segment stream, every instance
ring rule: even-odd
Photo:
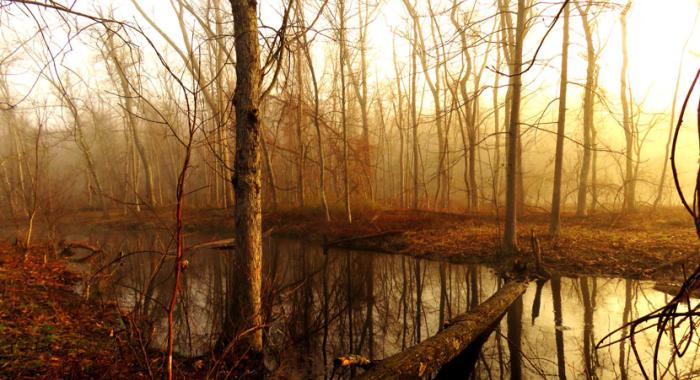
[[[269,238],[264,241],[264,314],[267,321],[265,363],[276,378],[299,378],[350,377],[350,370],[342,369],[333,372],[332,359],[338,355],[356,353],[375,359],[381,359],[434,335],[445,321],[472,308],[496,292],[504,281],[487,266],[443,263],[399,255],[332,249],[325,256],[321,247],[300,240]],[[654,283],[617,278],[561,277],[555,275],[547,282],[531,283],[525,294],[513,305],[481,349],[473,375],[477,379],[508,378],[513,371],[526,379],[553,378],[642,378],[641,372],[628,342],[595,350],[596,343],[608,333],[626,322],[664,305],[671,297],[653,288]],[[172,290],[172,260],[168,261],[153,275],[161,256],[154,252],[169,249],[157,233],[140,233],[124,242],[124,235],[103,237],[103,244],[121,253],[139,251],[112,267],[108,298],[116,299],[121,309],[130,310],[139,304],[155,322],[152,347],[164,347],[168,316],[165,310]],[[186,253],[189,264],[184,276],[176,316],[176,350],[187,357],[205,354],[213,345],[219,333],[224,307],[229,250],[199,249]],[[700,375],[695,359],[697,347],[692,345],[685,356],[669,364],[670,348],[662,347],[659,354],[660,368],[668,368],[668,378],[690,378]],[[640,356],[650,372],[657,333],[653,328],[636,335],[635,342]],[[218,239],[222,236],[189,235],[187,245]],[[153,285],[144,306],[144,289],[152,276]]]

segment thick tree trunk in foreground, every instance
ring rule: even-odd
[[[510,305],[522,295],[528,286],[526,282],[510,282],[490,298],[471,311],[454,318],[449,326],[442,331],[418,344],[383,360],[358,378],[363,379],[394,379],[417,378],[433,373],[456,357],[473,342],[489,331],[492,327],[503,315]]]
[[[257,28],[256,1],[231,0],[232,11],[234,19],[234,31],[236,58],[236,86],[233,99],[236,115],[236,152],[233,182],[235,193],[235,228],[236,250],[233,260],[234,264],[232,273],[236,276],[230,290],[230,303],[226,320],[225,333],[230,334],[234,331],[240,332],[247,331],[242,338],[242,344],[257,352],[262,351],[261,289],[262,272],[261,189],[261,144],[259,104],[260,92],[260,70]]]

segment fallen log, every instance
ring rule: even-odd
[[[478,343],[492,328],[505,313],[510,305],[524,293],[527,287],[527,282],[511,281],[506,284],[492,296],[472,310],[452,319],[450,326],[422,342],[401,352],[382,360],[362,374],[358,379],[416,379],[434,373],[455,358],[473,343]]]
[[[226,238],[228,239],[223,239],[194,245],[188,248],[188,250],[205,249],[231,249],[236,248],[234,244],[235,240],[234,238]]]
[[[363,356],[354,354],[344,355],[336,357],[333,361],[333,364],[335,368],[359,367],[365,369],[372,368],[376,363],[367,358]]]
[[[72,261],[77,262],[83,262],[88,260],[94,256],[103,253],[102,248],[94,245],[88,242],[78,241],[69,241],[62,240],[58,242],[58,247],[60,250],[60,256],[68,258]],[[80,249],[91,252],[88,255],[80,257],[75,257],[75,250]]]
[[[399,230],[391,230],[383,232],[365,235],[341,239],[330,242],[325,243],[329,247],[337,247],[342,246],[348,243],[351,243],[357,241],[366,240],[385,237],[387,236],[396,235],[403,233],[403,231]]]
[[[223,250],[228,249],[235,249],[235,238],[227,238],[194,245],[187,248],[185,250],[210,249],[219,249]],[[274,230],[274,227],[267,230],[262,233],[262,237],[266,238],[270,236]]]

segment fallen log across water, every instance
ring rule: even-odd
[[[528,283],[520,281],[512,281],[507,283],[491,297],[472,310],[454,318],[448,327],[422,342],[405,350],[380,361],[357,378],[362,380],[377,379],[416,379],[434,373],[457,357],[473,343],[479,344],[505,313],[511,304],[519,298],[526,290]]]
[[[400,230],[390,230],[377,233],[359,236],[342,239],[328,242],[324,240],[324,245],[331,247],[343,247],[347,246],[347,244],[359,241],[368,240],[387,237],[388,236],[398,235],[404,232]]]
[[[235,249],[235,238],[227,238],[194,245],[186,248],[187,251],[201,249],[213,249],[224,250]],[[267,230],[262,233],[262,238],[270,237],[274,230],[274,227]]]

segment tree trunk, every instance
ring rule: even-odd
[[[625,137],[625,166],[624,189],[624,200],[623,207],[624,211],[629,212],[634,211],[635,207],[635,189],[634,166],[634,145],[635,137],[633,121],[630,112],[629,104],[632,102],[628,97],[629,87],[627,83],[627,68],[628,64],[627,41],[627,14],[633,2],[628,1],[620,16],[622,32],[622,64],[620,80],[620,89],[621,103],[623,110],[623,126]]]
[[[457,356],[479,338],[490,331],[503,315],[511,304],[520,302],[520,312],[522,316],[522,304],[519,298],[527,288],[527,283],[519,282],[510,282],[491,297],[471,311],[453,318],[445,329],[435,335],[416,345],[383,360],[360,376],[359,379],[405,379],[420,378],[433,373]]]
[[[563,30],[562,51],[561,70],[559,94],[556,146],[554,179],[552,197],[551,216],[549,230],[550,235],[559,236],[561,225],[561,218],[560,214],[561,206],[561,190],[564,143],[564,137],[566,122],[566,98],[567,84],[568,56],[569,34],[569,24],[570,8],[568,3],[564,5],[563,18]]]
[[[146,153],[145,148],[138,133],[138,123],[135,114],[135,110],[131,88],[124,64],[118,55],[117,47],[114,45],[113,34],[109,33],[106,41],[108,50],[108,54],[115,66],[125,105],[124,113],[133,138],[133,142],[142,165],[144,173],[146,188],[146,199],[151,207],[157,204],[155,197],[153,172]],[[138,187],[134,189],[138,192]]]
[[[525,22],[525,0],[518,0],[516,33],[515,38],[515,48],[513,60],[510,70],[512,75],[510,79],[511,97],[510,122],[508,129],[508,143],[506,155],[506,204],[504,238],[504,244],[503,249],[508,254],[514,254],[518,251],[517,234],[517,215],[516,211],[517,179],[517,153],[520,136],[519,137],[520,130],[519,126],[520,118],[520,107],[522,80],[520,71],[522,70],[522,57]]]
[[[310,53],[309,43],[307,39],[306,33],[302,33],[302,38],[304,53],[308,66],[312,81],[314,96],[314,110],[313,121],[316,134],[319,159],[319,195],[324,211],[324,215],[327,222],[331,220],[325,192],[325,157],[323,149],[320,122],[320,104],[318,84],[312,59]],[[298,0],[297,5],[301,21],[302,27],[306,29],[303,14],[303,7],[300,0]]]
[[[555,337],[557,356],[557,360],[558,374],[560,379],[566,379],[566,366],[564,346],[563,323],[562,303],[561,296],[561,281],[559,276],[553,276],[551,280],[551,289],[553,302],[555,329]]]
[[[593,31],[588,16],[588,12],[590,8],[590,2],[584,10],[577,0],[576,5],[580,13],[586,41],[587,53],[587,63],[586,82],[584,91],[583,108],[583,154],[579,178],[576,216],[585,216],[587,212],[587,203],[588,181],[591,167],[592,151],[592,134],[594,118],[593,107],[595,91],[595,82],[596,58],[593,42]]]
[[[231,304],[228,309],[229,315],[226,320],[234,326],[226,326],[224,332],[228,334],[235,332],[247,332],[243,337],[243,344],[256,352],[262,352],[261,285],[262,281],[261,180],[261,139],[259,103],[260,94],[260,69],[257,24],[256,1],[230,0],[234,21],[234,28],[236,59],[236,84],[233,100],[236,116],[236,152],[233,181],[235,192],[235,227],[236,253],[233,258],[235,278],[234,285],[229,288]],[[230,339],[237,335],[229,335]]]
[[[344,180],[343,187],[343,194],[346,218],[348,223],[352,223],[352,215],[350,203],[350,183],[348,164],[348,138],[347,127],[346,104],[346,98],[345,59],[346,55],[345,24],[345,5],[344,0],[340,0],[338,4],[339,5],[340,21],[339,32],[340,46],[339,46],[341,94],[341,119],[343,146],[342,150],[343,162],[343,176]]]

